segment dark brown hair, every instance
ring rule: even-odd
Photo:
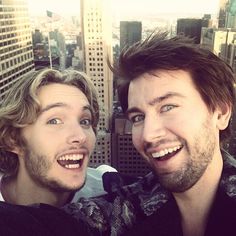
[[[111,69],[119,78],[118,81],[118,92],[119,98],[123,111],[126,111],[128,104],[128,91],[130,82],[141,75],[154,70],[180,70],[188,71],[191,75],[194,83],[202,98],[210,111],[214,111],[216,108],[226,104],[233,109],[233,105],[235,101],[235,87],[234,89],[235,80],[233,72],[230,66],[210,51],[195,44],[193,40],[183,36],[179,36],[169,39],[167,38],[168,32],[158,32],[152,34],[145,40],[143,42],[139,42],[130,47],[125,49],[122,51],[118,60]],[[230,136],[230,127],[229,126],[224,130],[220,134],[221,141]]]

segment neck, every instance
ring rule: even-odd
[[[12,204],[25,205],[29,205],[33,204],[40,203],[48,204],[53,206],[60,207],[66,204],[70,198],[71,194],[70,192],[61,192],[59,191],[57,192],[45,187],[37,185],[34,183],[30,181],[27,182],[18,175],[19,176],[13,177],[8,177],[3,179],[2,184],[2,194],[5,201]]]
[[[173,193],[180,211],[183,233],[184,236],[203,236],[206,228],[207,223],[210,210],[213,203],[220,180],[221,175],[223,166],[223,161],[220,153],[218,157],[214,157],[212,161],[207,168],[205,172],[196,184],[188,190],[182,193]]]

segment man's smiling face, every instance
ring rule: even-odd
[[[188,72],[182,70],[170,71],[160,70],[162,71],[153,71],[153,73],[146,73],[131,81],[128,96],[128,107],[127,114],[129,119],[133,123],[132,130],[132,136],[134,145],[153,169],[153,171],[157,174],[162,185],[171,191],[176,192],[181,192],[187,190],[197,182],[203,174],[214,157],[216,149],[219,149],[219,127],[218,112],[210,112],[193,83],[191,76]]]
[[[54,191],[73,191],[78,189],[83,186],[86,176],[86,171],[89,159],[95,144],[95,135],[92,126],[92,115],[89,103],[85,95],[77,87],[61,84],[53,83],[41,87],[38,92],[38,98],[40,103],[41,111],[37,119],[33,124],[29,125],[22,129],[22,136],[25,143],[25,147],[19,151],[20,166],[19,170],[24,177],[26,181],[32,182],[37,185],[51,189]]]

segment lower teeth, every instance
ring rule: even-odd
[[[80,164],[69,164],[64,166],[67,168],[72,169],[79,168],[80,166]]]

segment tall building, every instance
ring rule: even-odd
[[[202,19],[198,19],[182,18],[177,20],[177,34],[184,34],[184,35],[189,37],[194,38],[196,44],[199,44],[200,42],[201,36],[201,32],[202,24],[203,20]]]
[[[118,114],[114,114],[113,118],[113,122],[114,130],[112,136],[112,146],[113,144],[112,153],[112,164],[122,175],[136,177],[143,176],[149,172],[150,172],[150,169],[142,156],[138,152],[133,145],[132,141],[131,128],[131,123],[125,117],[122,113]]]
[[[201,45],[206,48],[210,50],[215,54],[225,61],[232,67],[235,72],[236,70],[236,30],[234,29],[229,29],[223,28],[219,29],[211,28],[204,28],[203,26],[202,30],[201,39]]]
[[[98,92],[100,107],[100,120],[97,137],[97,144],[89,165],[95,167],[103,163],[111,164],[111,121],[112,111],[113,89],[113,80],[112,74],[107,65],[107,58],[112,62],[112,30],[111,9],[110,0],[81,0],[81,11],[82,33],[83,37],[82,42],[84,54],[84,70],[92,80]]]
[[[221,28],[236,28],[236,0],[221,0],[220,3],[219,18],[218,27]]]
[[[0,0],[0,101],[15,81],[21,79],[23,75],[24,75],[35,69],[34,68],[33,54],[32,45],[32,37],[31,33],[29,17],[28,12],[27,5],[26,1],[22,0]]]
[[[51,56],[55,58],[59,57],[60,70],[65,70],[66,66],[66,48],[65,37],[58,29],[54,29],[56,30],[52,31],[49,33],[50,41],[55,42],[56,45],[55,46],[56,51],[53,56],[53,47],[49,47],[51,48]],[[50,45],[51,46],[53,46],[51,42]]]
[[[229,0],[228,3],[228,5],[226,13],[226,27],[229,28],[236,28],[236,0]]]
[[[121,21],[120,24],[120,51],[125,47],[130,46],[136,42],[140,41],[141,40],[142,32],[142,24],[141,22],[133,21]]]
[[[221,28],[225,28],[226,26],[226,17],[228,4],[229,0],[220,0],[219,14],[218,21],[218,27]]]

